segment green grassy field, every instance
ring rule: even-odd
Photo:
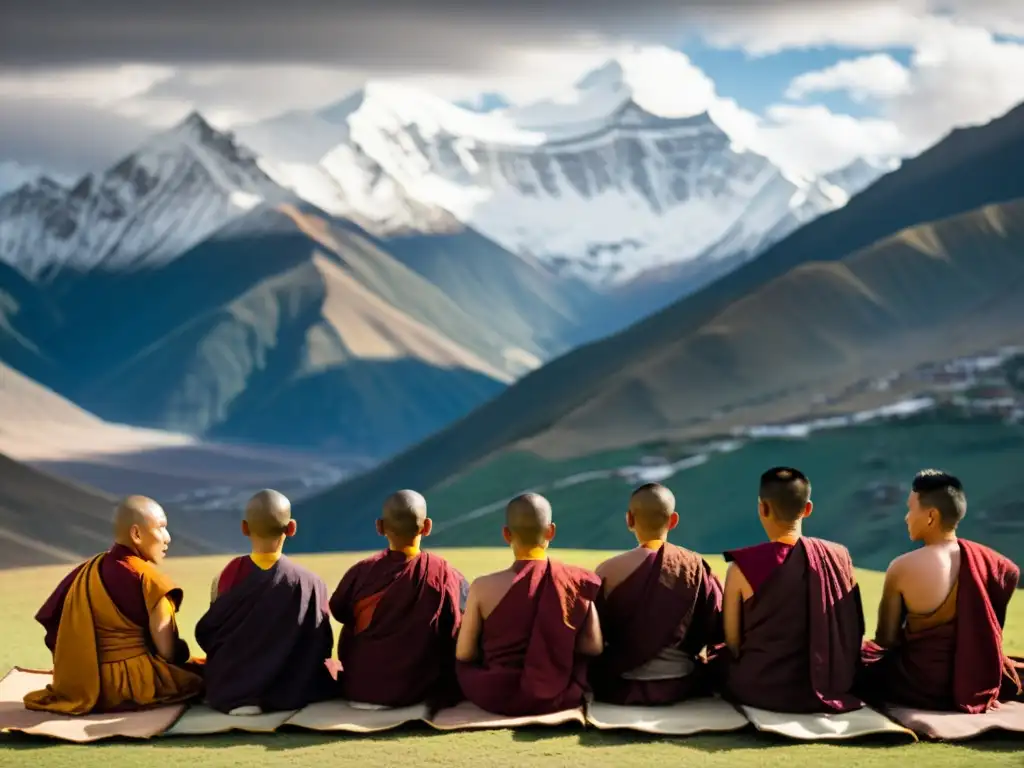
[[[120,742],[80,746],[64,745],[12,735],[0,735],[0,768],[44,761],[49,768],[157,764],[165,768],[198,764],[215,768],[258,764],[263,766],[350,765],[395,766],[402,765],[437,766],[470,765],[480,768],[541,763],[546,765],[647,766],[664,763],[735,768],[778,766],[797,768],[841,760],[844,767],[896,766],[913,759],[937,768],[954,765],[1021,766],[1021,741],[995,737],[960,745],[875,741],[828,745],[786,742],[754,733],[674,739],[567,729],[538,729],[444,734],[420,725],[377,736],[335,736],[291,730],[271,735],[230,735],[197,739],[175,738],[144,743]],[[31,617],[68,568],[51,567],[0,571],[0,610],[5,618],[0,663],[5,670],[11,666],[47,667],[51,661],[42,641],[42,630]],[[186,597],[180,617],[182,630],[188,638],[208,599],[210,581],[226,561],[222,558],[169,559],[167,569],[185,589]],[[453,549],[443,551],[469,578],[504,566],[509,560],[507,550]],[[333,586],[359,554],[297,556]],[[1011,606],[1007,629],[1008,651],[1024,654],[1024,597]],[[860,573],[870,633],[882,577],[877,572],[864,571]],[[599,551],[561,550],[557,554],[565,560],[592,568],[608,554]],[[724,562],[717,558],[711,562],[718,573],[724,573]]]
[[[757,541],[762,534],[756,513],[757,477],[768,467],[785,464],[802,468],[812,480],[815,508],[806,533],[841,542],[850,549],[858,566],[883,570],[893,557],[909,549],[904,521],[906,495],[915,472],[926,467],[940,467],[961,476],[967,490],[968,512],[960,530],[963,536],[994,546],[1018,562],[1024,562],[1024,486],[1018,469],[1024,452],[1024,424],[980,423],[932,423],[921,421],[821,431],[805,439],[758,439],[731,452],[710,454],[706,462],[661,480],[675,492],[680,516],[679,539],[702,552],[718,552]],[[680,445],[664,444],[602,453],[564,461],[550,461],[526,452],[505,454],[427,492],[431,515],[438,526],[434,546],[500,545],[500,517],[507,499],[526,488],[541,492],[552,501],[560,543],[568,548],[629,547],[631,535],[622,523],[630,491],[642,480],[607,472],[640,464],[644,456],[660,456],[674,463],[699,450]],[[873,484],[883,484],[891,493],[880,501],[869,494]],[[465,515],[489,505],[487,512],[466,521]]]

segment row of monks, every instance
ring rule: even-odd
[[[210,607],[196,626],[195,638],[206,657],[194,656],[176,631],[183,590],[158,569],[170,542],[165,514],[157,503],[145,497],[127,497],[115,513],[115,545],[71,571],[37,613],[54,660],[53,684],[25,696],[25,707],[77,716],[200,699],[231,715],[297,709],[316,701],[339,697],[361,707],[448,706],[465,699],[499,716],[537,715],[577,707],[590,698],[617,704],[662,705],[717,693],[738,704],[791,713],[851,711],[868,704],[893,703],[928,709],[980,713],[1021,695],[1021,662],[1003,654],[1002,628],[1020,568],[996,551],[956,536],[967,505],[962,484],[949,474],[927,470],[914,477],[905,519],[911,540],[924,545],[894,560],[887,571],[874,640],[864,642],[864,611],[850,553],[839,544],[802,534],[812,510],[809,479],[795,468],[772,468],[760,478],[757,512],[768,541],[724,553],[729,567],[723,585],[700,555],[667,541],[679,521],[672,492],[655,483],[634,490],[624,519],[639,545],[607,560],[593,572],[549,557],[556,530],[548,500],[537,494],[520,495],[508,504],[502,533],[514,559],[510,566],[471,583],[444,558],[420,548],[432,529],[424,498],[411,490],[387,498],[375,527],[389,546],[348,569],[331,595],[322,579],[282,554],[285,541],[297,532],[288,499],[273,490],[261,491],[248,503],[241,532],[251,541],[251,554],[230,561],[213,584]],[[330,617],[343,624],[336,655]]]

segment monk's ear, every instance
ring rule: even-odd
[[[432,529],[432,521],[429,517],[425,518],[419,535],[422,536],[429,536]]]
[[[627,528],[631,531],[633,531],[635,527],[635,519],[634,515],[632,511],[627,509],[626,516],[626,520]]]
[[[556,525],[553,523],[551,523],[545,532],[545,540],[549,542],[555,538],[556,532]]]
[[[241,525],[241,530],[244,536],[248,537],[250,536],[250,532],[247,520],[242,520]]]
[[[668,526],[669,530],[675,529],[679,522],[679,516],[677,512],[673,511],[669,517]]]
[[[291,519],[285,529],[285,535],[288,537],[292,537],[296,534],[297,528],[297,520]]]
[[[763,518],[767,519],[770,515],[770,509],[767,503],[765,503],[759,496],[758,501],[758,509],[759,515]]]
[[[813,509],[813,502],[808,501],[804,509],[802,516],[805,518],[811,516]]]
[[[502,533],[503,537],[506,544],[511,545],[513,539],[511,530],[507,526],[503,526]]]
[[[378,535],[382,536],[386,535],[384,530],[383,521],[382,519],[377,519],[375,522],[375,527]]]

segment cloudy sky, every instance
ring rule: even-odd
[[[111,162],[155,130],[171,124],[196,107],[221,128],[251,122],[292,109],[311,109],[337,101],[372,78],[405,80],[449,99],[473,101],[486,93],[499,93],[515,104],[555,96],[591,69],[634,46],[667,46],[685,56],[646,87],[684,90],[741,141],[795,170],[821,173],[863,155],[915,154],[954,127],[986,122],[1024,99],[1024,3],[1019,0],[779,0],[545,0],[478,0],[474,4],[437,0],[188,0],[155,4],[127,0],[0,0],[0,161],[11,160],[71,175]]]

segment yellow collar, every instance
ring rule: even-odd
[[[262,570],[269,570],[279,560],[282,555],[281,551],[272,553],[250,553],[250,560]]]
[[[409,559],[410,559],[416,556],[420,553],[420,548],[415,545],[396,548],[390,548],[390,551],[399,552],[405,555]]]
[[[654,540],[645,541],[640,543],[640,547],[653,551],[658,551],[664,545],[665,541],[661,539],[656,539]]]
[[[799,535],[786,535],[776,538],[774,542],[786,545],[795,546],[798,541],[800,537]]]
[[[547,553],[545,548],[541,547],[533,547],[524,553],[516,555],[516,561],[538,561],[547,559]]]

